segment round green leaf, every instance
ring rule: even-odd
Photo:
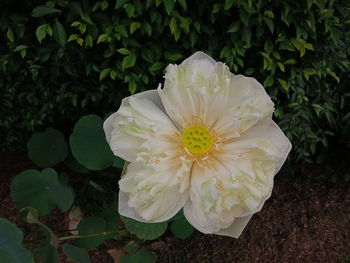
[[[103,123],[102,119],[96,115],[88,115],[81,118],[76,124],[73,132],[70,138],[70,145],[74,156],[79,163],[85,167],[91,170],[101,170],[108,167],[112,166],[114,160],[114,156],[111,151],[106,141],[104,132],[102,127]]]
[[[103,218],[96,216],[90,216],[92,217],[87,217],[82,220],[79,224],[77,228],[79,235],[92,235],[101,233],[105,231],[107,226],[106,222]],[[93,236],[85,238],[78,239],[76,240],[76,244],[80,247],[86,248],[91,249],[89,248],[94,248],[100,245],[106,237],[102,235],[98,236]]]
[[[173,221],[172,222],[170,228],[172,232],[176,237],[184,239],[190,237],[192,234],[194,229],[193,229],[192,225],[189,224],[187,220],[183,217],[184,218],[177,219]]]
[[[35,207],[38,211],[39,215],[46,215],[50,213],[54,206],[58,206],[62,212],[67,211],[71,206],[74,200],[74,194],[71,188],[62,184],[58,180],[56,170],[50,168],[46,168],[41,173],[37,170],[31,169],[22,172],[16,176],[11,185],[11,197],[19,208],[28,207]]]
[[[75,172],[78,173],[82,173],[84,174],[89,172],[89,170],[77,162],[73,155],[71,154],[70,153],[65,161],[65,164],[71,169]]]
[[[34,263],[34,260],[30,252],[22,247],[23,235],[20,229],[18,229],[16,225],[7,220],[3,218],[0,218],[0,262],[5,263]]]
[[[130,218],[122,216],[120,216],[121,220],[125,223],[126,229],[130,232],[134,234],[139,238],[141,239],[152,240],[157,238],[163,234],[166,230],[167,228],[167,224],[166,222],[156,223],[145,223],[139,222]]]
[[[53,166],[58,163],[63,161],[67,156],[68,152],[68,148],[63,136],[62,132],[59,131],[52,128],[47,128],[43,133],[37,133],[33,134],[27,143],[28,156],[30,160],[31,160],[37,165],[44,168]]]
[[[88,254],[85,249],[74,246],[66,243],[66,244],[63,245],[63,251],[68,258],[72,261],[80,263],[90,263],[90,260]]]
[[[57,248],[51,246],[49,242],[39,245],[37,252],[37,253],[42,263],[58,263],[59,261]]]

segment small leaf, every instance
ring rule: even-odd
[[[13,43],[14,41],[14,33],[11,27],[9,27],[7,31],[7,34],[6,35],[10,42]]]
[[[56,41],[61,47],[64,47],[67,41],[67,37],[66,32],[64,28],[60,22],[56,19],[53,25],[53,37]]]
[[[285,80],[278,78],[277,79],[281,86],[283,90],[285,90],[287,93],[289,89],[288,86],[287,82]]]
[[[285,68],[283,64],[279,62],[277,62],[277,65],[282,72],[285,72]]]
[[[233,33],[238,31],[240,27],[240,22],[238,21],[236,22],[235,22],[230,25],[228,30],[226,31],[229,33]]]
[[[100,77],[99,75],[100,82],[102,80],[110,73],[111,69],[112,68],[107,68],[105,69],[100,72]]]
[[[142,223],[127,217],[121,216],[121,220],[125,223],[126,229],[130,232],[136,235],[138,238],[148,240],[152,240],[157,238],[164,234],[164,231],[165,233],[167,227],[167,223],[166,222],[158,223]]]
[[[179,3],[184,10],[186,11],[187,9],[187,5],[186,0],[177,0],[178,3],[179,1]]]
[[[131,34],[135,32],[137,29],[141,27],[141,23],[137,22],[134,22],[130,24],[130,32]]]
[[[85,249],[65,243],[62,248],[65,255],[72,261],[80,263],[89,263],[90,261],[87,251]]]
[[[46,29],[48,25],[49,24],[45,24],[38,26],[38,28],[36,30],[36,35],[37,39],[39,42],[40,44],[42,41],[45,37],[47,32],[46,33]]]
[[[44,132],[34,133],[30,138],[27,143],[28,156],[30,160],[31,160],[37,165],[44,168],[46,167],[50,167],[60,162],[64,161],[68,154],[68,147],[65,141],[63,133],[59,131],[52,128],[47,128]]]
[[[134,66],[136,62],[136,57],[134,53],[130,53],[130,54],[124,57],[122,61],[122,69],[124,70],[128,68],[130,68]]]
[[[91,216],[89,217],[85,217],[79,224],[77,228],[79,235],[88,235],[92,234],[92,235],[101,233],[105,231],[106,229],[106,223],[104,219],[100,217],[96,216]],[[78,239],[77,238],[76,243],[79,247],[88,248],[94,248],[98,246],[102,243],[105,238],[103,235],[98,235],[100,236],[95,236]]]
[[[274,77],[271,73],[265,80],[263,86],[266,88],[272,86],[274,82]]]
[[[182,218],[172,221],[170,229],[175,236],[182,239],[190,237],[192,234],[194,229],[183,216]]]
[[[26,249],[22,247],[23,238],[23,234],[21,230],[17,226],[6,219],[0,217],[0,262],[9,263],[34,263],[34,259],[30,252]]]
[[[74,200],[74,195],[72,189],[69,187],[61,184],[58,180],[56,171],[50,168],[46,168],[41,172],[33,169],[25,170],[16,176],[11,185],[11,196],[13,200],[19,208],[28,207],[33,207],[37,209],[40,215],[46,215],[50,213],[55,206],[58,206],[62,212],[67,211],[71,206]]]
[[[156,62],[154,63],[153,63],[149,69],[150,72],[153,73],[159,71],[164,65],[164,63],[160,62]]]
[[[174,7],[175,2],[173,1],[175,0],[164,0],[164,6],[167,14],[170,15]]]
[[[133,80],[131,80],[128,84],[129,91],[131,94],[132,95],[136,92],[137,86],[136,82]]]
[[[38,246],[37,253],[41,261],[41,263],[57,263],[59,262],[58,253],[57,249],[48,243],[44,243]]]
[[[70,144],[72,151],[73,155],[78,162],[85,167],[91,170],[101,170],[106,168],[112,166],[114,157],[107,143],[104,132],[102,127],[103,123],[102,119],[96,115],[88,115],[82,117],[76,124],[74,128],[73,132],[70,137]]]
[[[121,48],[117,50],[120,54],[125,55],[127,55],[131,52],[127,49],[125,48]]]
[[[116,2],[115,9],[117,9],[123,6],[127,1],[128,0],[117,0]]]
[[[224,10],[227,10],[231,8],[234,2],[234,0],[225,0],[224,6]]]
[[[61,10],[54,8],[46,6],[41,5],[36,7],[32,10],[32,16],[35,17],[40,17],[51,14],[56,14],[61,12]]]

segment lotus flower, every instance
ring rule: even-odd
[[[162,222],[170,219],[183,208],[184,214],[189,223],[201,232],[238,237],[246,226],[252,215],[260,210],[272,191],[274,177],[286,159],[291,147],[291,143],[272,119],[274,105],[262,85],[256,79],[239,75],[234,75],[224,63],[217,62],[202,52],[197,52],[178,65],[169,65],[166,70],[164,87],[139,93],[124,99],[118,111],[110,116],[104,123],[106,138],[114,154],[130,163],[119,182],[120,191],[118,208],[121,215],[143,222]]]

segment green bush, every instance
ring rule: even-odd
[[[1,93],[0,120],[2,149],[20,149],[32,131],[41,130],[49,126],[70,132],[73,125],[82,115],[93,113],[103,116],[110,111],[115,111],[122,97],[148,89],[156,88],[162,77],[165,66],[170,63],[178,63],[197,50],[203,50],[216,59],[226,62],[233,72],[253,76],[262,83],[276,104],[275,118],[294,145],[292,157],[293,161],[320,162],[328,159],[331,147],[348,151],[350,123],[349,113],[350,93],[347,89],[350,64],[348,60],[350,37],[350,7],[346,1],[317,0],[297,1],[238,0],[210,1],[161,0],[73,1],[55,0],[41,3],[26,1],[18,9],[18,3],[5,1],[0,12],[0,79]]]

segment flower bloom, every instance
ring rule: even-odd
[[[291,144],[284,134],[272,120],[274,105],[261,84],[253,78],[232,74],[226,65],[213,59],[202,52],[197,52],[179,65],[169,65],[166,70],[164,88],[146,91],[123,99],[120,109],[105,121],[104,128],[107,140],[114,154],[129,162],[125,175],[119,180],[119,214],[144,222],[161,222],[170,219],[182,208],[188,222],[201,232],[238,237],[254,213],[258,212],[271,194],[274,176],[282,166],[291,148]]]

